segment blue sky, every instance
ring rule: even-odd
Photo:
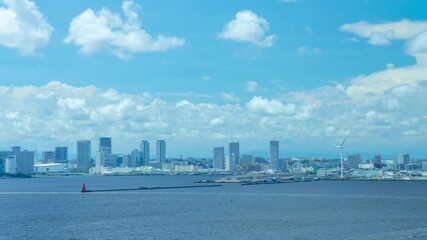
[[[241,141],[242,152],[267,152],[269,139],[280,139],[282,156],[300,155],[335,156],[330,143],[338,142],[348,134],[348,153],[359,152],[367,159],[378,153],[393,157],[400,152],[409,152],[415,157],[426,157],[427,111],[423,96],[427,91],[426,83],[427,19],[425,1],[335,1],[281,0],[189,1],[62,1],[60,6],[51,1],[1,0],[0,5],[0,96],[3,100],[0,111],[1,129],[0,148],[20,144],[27,148],[50,149],[57,145],[68,145],[73,152],[76,139],[92,139],[95,147],[99,136],[112,136],[116,152],[127,152],[137,147],[140,139],[167,139],[169,156],[210,156],[214,146],[220,146],[232,141]]]

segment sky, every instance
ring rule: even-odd
[[[339,157],[339,152],[331,144],[338,144],[347,136],[344,154],[360,153],[367,160],[378,154],[395,159],[398,153],[409,152],[412,158],[427,158],[427,2],[422,0],[232,0],[178,0],[90,1],[78,0],[57,2],[44,0],[0,0],[0,149],[8,149],[12,144],[40,151],[52,150],[56,146],[69,146],[69,153],[76,153],[76,140],[92,140],[92,152],[96,151],[99,137],[112,136],[113,152],[128,153],[139,146],[141,139],[150,140],[153,158],[157,139],[167,140],[167,157],[212,157],[212,147],[227,146],[229,142],[240,142],[241,153],[268,156],[269,140],[280,140],[280,157],[302,156]]]

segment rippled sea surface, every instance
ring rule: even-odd
[[[114,192],[79,193],[82,183],[86,183],[87,189],[134,188],[139,187],[192,185],[195,180],[216,178],[207,176],[133,176],[99,177],[76,176],[24,179],[0,179],[0,239],[427,239],[427,182],[416,181],[325,181],[248,186],[237,184],[225,184],[221,187]]]

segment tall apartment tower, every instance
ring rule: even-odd
[[[402,164],[404,165],[409,164],[410,160],[410,155],[407,153],[401,153],[403,154],[399,154],[398,157],[398,164]]]
[[[347,161],[349,168],[353,169],[357,169],[359,168],[360,160],[360,154],[353,154],[348,156]]]
[[[141,158],[142,166],[149,166],[150,160],[150,145],[149,141],[145,140],[142,140],[140,144],[140,148]]]
[[[166,144],[165,140],[157,140],[156,147],[156,161],[159,163],[165,163],[166,161]]]
[[[88,170],[91,166],[91,141],[89,140],[80,140],[78,141],[77,142],[77,170],[80,172],[87,172]]]
[[[235,166],[240,164],[240,157],[239,142],[231,142],[233,143],[229,143],[229,150],[230,168],[233,168],[229,170],[231,171],[233,171],[235,170]]]
[[[225,168],[225,158],[224,147],[214,147],[213,150],[213,168],[216,169],[220,169],[224,170]]]
[[[68,148],[66,147],[55,147],[55,157],[54,161],[56,162],[63,163],[67,163],[68,161]]]
[[[107,155],[112,153],[112,145],[111,138],[109,137],[101,137],[99,140],[99,150],[100,152],[104,152]]]
[[[34,172],[35,157],[35,153],[34,151],[30,151],[24,150],[25,151],[21,151],[17,152],[16,156],[17,168],[17,173],[21,173],[30,174]]]
[[[271,141],[270,142],[270,165],[272,169],[279,169],[279,141],[273,140]]]

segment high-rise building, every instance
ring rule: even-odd
[[[379,153],[378,155],[375,155],[374,160],[374,166],[378,168],[382,165],[382,157]]]
[[[89,140],[80,140],[78,141],[77,142],[77,170],[80,172],[87,172],[88,170],[91,166],[91,141]]]
[[[7,157],[6,156],[5,163],[5,173],[12,174],[16,174],[17,172],[17,162],[16,155],[12,155]]]
[[[214,147],[213,150],[213,168],[216,169],[220,169],[224,170],[225,168],[225,158],[224,147]]]
[[[17,153],[21,151],[21,147],[19,146],[13,146],[12,145],[11,150],[15,156],[16,154],[17,156]]]
[[[58,163],[68,163],[68,147],[55,147],[55,156],[54,161]]]
[[[53,151],[43,151],[42,154],[42,162],[46,162],[45,163],[49,162],[53,162],[55,159],[55,152]]]
[[[99,150],[100,152],[104,152],[106,154],[111,154],[112,152],[112,147],[111,138],[109,137],[101,137],[99,140]]]
[[[140,144],[140,148],[141,160],[142,166],[149,166],[150,162],[150,145],[149,141],[145,140],[142,140]]]
[[[166,162],[166,144],[165,140],[157,140],[156,147],[156,160],[158,163],[162,163],[162,164]]]
[[[347,159],[347,162],[350,169],[357,169],[359,168],[360,160],[360,154],[351,154],[353,155],[349,155]]]
[[[139,167],[141,166],[140,157],[140,151],[136,149],[135,149],[131,152],[130,157],[131,157],[130,162],[130,166],[127,166],[132,168]]]
[[[229,143],[229,158],[231,162],[230,167],[234,168],[230,171],[233,171],[235,168],[235,166],[240,164],[240,155],[239,142],[231,142],[233,143]]]
[[[254,163],[254,159],[253,155],[246,155],[248,154],[244,155],[246,154],[242,155],[240,161],[240,165],[250,165]]]
[[[35,152],[34,151],[30,151],[24,150],[25,151],[21,151],[17,152],[16,156],[17,168],[17,173],[21,173],[30,174],[34,172],[35,154]]]
[[[96,170],[99,174],[100,173],[102,168],[104,167],[105,161],[105,153],[103,152],[99,152],[99,150],[96,154],[95,165]]]
[[[399,154],[398,157],[398,164],[402,164],[405,165],[410,163],[410,155],[407,153],[401,153],[403,154]]]
[[[273,140],[271,141],[270,142],[270,165],[272,169],[279,169],[279,141]]]

